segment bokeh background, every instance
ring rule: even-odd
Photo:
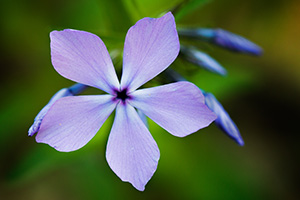
[[[299,53],[300,37],[300,0],[249,0],[241,1],[237,0],[215,1],[199,0],[192,1],[184,11],[178,12],[176,20],[178,26],[189,27],[219,27],[244,36],[258,44],[264,49],[264,56],[258,57],[238,54],[207,45],[204,50],[218,60],[228,71],[228,77],[222,77],[203,70],[181,59],[177,60],[172,66],[186,78],[207,91],[214,93],[237,124],[245,141],[245,147],[240,147],[213,125],[185,138],[177,138],[171,135],[150,121],[150,129],[161,151],[161,156],[157,171],[146,187],[144,192],[137,191],[128,183],[122,182],[110,169],[105,159],[105,146],[113,118],[112,115],[93,140],[80,150],[69,153],[61,153],[44,144],[37,144],[34,139],[27,136],[27,132],[35,116],[59,88],[72,86],[72,82],[61,77],[50,64],[49,32],[59,29],[72,28],[93,32],[101,37],[110,50],[122,48],[126,31],[141,17],[156,17],[163,12],[172,9],[183,0],[64,0],[0,0],[0,56],[1,60],[0,137],[0,199],[36,200],[85,199],[299,199],[299,131],[300,57]],[[98,93],[98,90],[90,89],[86,93]],[[120,69],[120,59],[115,66]],[[154,79],[150,84],[157,84]]]

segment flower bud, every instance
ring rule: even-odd
[[[245,145],[244,144],[244,142],[236,125],[230,117],[226,110],[223,107],[220,102],[216,99],[214,95],[210,93],[203,92],[203,93],[205,97],[205,102],[208,107],[217,115],[217,119],[214,121],[217,126],[230,137],[234,140],[241,146]]]

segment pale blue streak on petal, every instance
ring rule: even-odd
[[[137,109],[137,112],[139,116],[147,128],[149,128],[149,126],[148,122],[147,117],[141,110]]]

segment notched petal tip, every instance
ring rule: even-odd
[[[81,30],[69,29],[65,29],[61,30],[54,30],[50,32],[50,37],[53,37],[64,32],[74,32],[79,31]],[[81,31],[84,32],[86,31]]]
[[[57,146],[49,142],[47,141],[49,140],[44,140],[37,137],[35,139],[37,143],[41,143],[49,146],[53,148],[57,151],[62,152],[70,152],[75,151],[81,148],[81,147],[69,149],[63,148],[61,146]]]
[[[142,121],[134,108],[128,104],[125,105],[119,104],[116,109],[115,119],[108,139],[106,153],[106,158],[109,165],[114,172],[122,181],[131,183],[137,190],[142,191],[144,190],[146,185],[156,171],[160,154],[156,143],[149,131]]]
[[[137,185],[129,180],[123,180],[120,176],[119,178],[124,182],[126,182],[130,184],[137,190],[141,192],[143,192],[145,189],[145,187],[148,182],[142,185]]]
[[[175,60],[178,55],[180,47],[174,16],[170,12],[159,18],[144,18],[140,20],[128,30],[125,40],[123,58],[123,68],[121,82],[121,88],[129,88],[129,91],[133,91],[156,76],[164,70]]]
[[[72,32],[77,32],[88,33],[88,32],[72,29],[64,29],[62,30],[54,30],[49,33],[50,41],[50,45],[51,43],[52,42],[60,37],[64,37],[64,35]]]

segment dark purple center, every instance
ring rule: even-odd
[[[128,98],[130,97],[127,95],[127,89],[128,88],[124,89],[120,91],[116,91],[117,97],[115,98],[122,100],[123,102]]]

